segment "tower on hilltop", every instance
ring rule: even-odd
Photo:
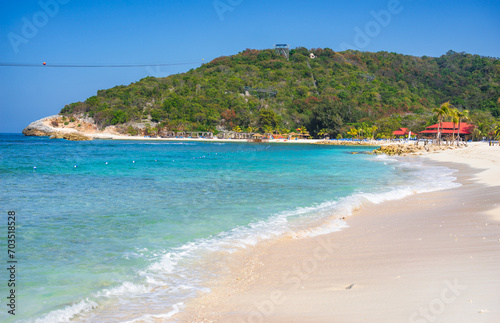
[[[274,47],[275,51],[277,54],[285,56],[288,61],[289,59],[290,46],[287,44],[276,44]]]

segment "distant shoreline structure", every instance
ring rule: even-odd
[[[103,131],[100,131],[97,126],[87,119],[82,119],[76,118],[73,120],[61,122],[63,116],[59,115],[53,115],[33,122],[21,132],[26,136],[48,136],[52,139],[64,139],[72,141],[101,140],[113,140],[134,141],[197,142],[250,143],[283,144],[309,144],[343,146],[362,146],[374,148],[373,154],[400,155],[420,155],[439,151],[460,148],[452,145],[436,145],[433,141],[425,140],[389,140],[383,139],[373,140],[341,139],[308,139],[296,137],[292,139],[288,138],[265,139],[265,140],[253,138],[229,138],[225,136],[218,138],[214,136],[201,137],[197,136],[193,137],[178,137],[138,136],[119,134],[113,126],[106,127]]]

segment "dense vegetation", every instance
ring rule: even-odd
[[[409,127],[416,131],[424,129],[426,125],[437,122],[432,110],[448,100],[458,110],[468,109],[473,122],[480,123],[487,127],[496,122],[500,116],[500,59],[450,51],[439,58],[409,56],[385,52],[374,53],[355,51],[335,52],[329,49],[315,49],[297,48],[291,51],[289,60],[271,50],[246,50],[234,56],[221,57],[188,72],[163,78],[148,77],[127,86],[119,86],[106,90],[102,90],[85,101],[66,105],[60,112],[66,115],[84,115],[93,118],[98,126],[117,125],[133,133],[146,125],[154,130],[220,131],[238,129],[255,131],[290,130],[303,126],[313,135],[328,133],[334,136],[346,136],[352,127],[371,127],[377,130],[378,136],[386,136],[399,127]],[[309,53],[314,53],[317,58],[310,58]],[[245,86],[252,89],[245,94]],[[277,91],[271,93],[255,89]]]

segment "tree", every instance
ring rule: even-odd
[[[459,124],[459,120],[458,111],[456,108],[453,108],[449,110],[449,115],[453,124],[452,139],[452,143],[455,139],[455,125]],[[458,133],[459,136],[459,127],[457,131]]]
[[[494,135],[495,139],[498,139],[496,140],[500,139],[500,124],[496,124],[495,128],[494,129]]]
[[[89,107],[94,108],[98,107],[100,99],[96,96],[91,96],[93,97],[89,97],[85,102]]]
[[[338,133],[342,127],[344,123],[343,116],[344,112],[343,110],[345,107],[339,99],[335,97],[325,97],[320,100],[316,100],[312,99],[308,101],[308,102],[311,107],[307,110],[312,110],[312,113],[308,127],[313,133],[318,133],[322,129],[326,129],[328,133]]]
[[[300,134],[304,134],[307,133],[307,129],[303,126],[301,126],[295,130],[299,131]]]
[[[466,121],[470,121],[469,111],[467,110],[459,111],[455,109],[455,116],[458,120],[457,139],[457,147],[460,139],[460,130],[461,122],[462,120]]]
[[[364,137],[365,129],[361,126],[357,128],[358,135],[358,139],[363,139]]]
[[[269,125],[267,125],[263,127],[263,131],[266,133],[272,134],[273,130],[273,128]]]
[[[450,115],[450,103],[449,101],[444,103],[438,108],[438,107],[433,108],[432,112],[437,116],[438,120],[438,133],[436,138],[440,143],[441,139],[441,134],[442,124],[443,118]]]
[[[375,134],[378,129],[378,127],[376,126],[371,126],[373,127],[369,127],[367,128],[368,134],[369,132],[372,136],[371,139],[374,140],[375,138]]]
[[[232,130],[237,133],[243,132],[242,131],[242,129],[238,126],[234,126]]]
[[[476,126],[473,131],[472,133],[473,139],[473,140],[477,140],[482,136],[482,132],[480,128],[478,127],[480,126]]]
[[[358,135],[358,130],[355,128],[350,128],[350,129],[347,133],[350,137],[351,135],[351,138],[357,137]]]
[[[324,137],[329,134],[328,129],[321,129],[318,133],[317,135],[321,137],[322,136]]]
[[[275,128],[280,122],[280,118],[274,111],[270,110],[262,110],[259,114],[259,120],[261,127],[270,126],[270,127]]]

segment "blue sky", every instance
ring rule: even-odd
[[[146,64],[148,67],[122,68],[59,68],[37,67],[0,67],[0,133],[18,133],[31,122],[40,118],[58,113],[65,104],[84,100],[100,90],[123,84],[127,85],[149,75],[161,77],[184,72],[216,57],[235,54],[247,48],[264,49],[279,43],[289,43],[292,48],[302,46],[309,48],[327,47],[336,50],[351,48],[366,51],[387,51],[419,56],[440,56],[450,50],[500,58],[500,1],[372,0],[333,1],[315,0],[303,1],[283,0],[189,0],[177,1],[143,0],[101,1],[87,0],[26,0],[22,1],[2,1],[0,5],[0,63],[61,64]],[[156,66],[162,63],[178,63],[198,62],[192,65]]]

